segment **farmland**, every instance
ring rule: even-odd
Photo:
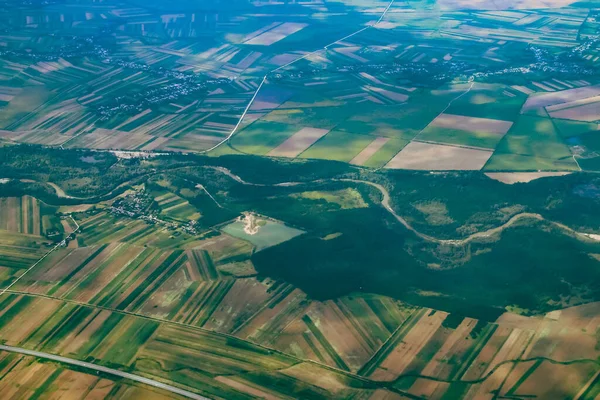
[[[57,190],[39,191],[47,172],[30,170],[28,180],[5,183],[12,196],[1,199],[0,261],[2,274],[0,337],[3,345],[80,360],[149,378],[210,398],[328,398],[404,396],[410,398],[466,398],[494,393],[572,397],[579,393],[596,394],[598,308],[597,269],[600,246],[591,236],[597,223],[597,176],[583,173],[552,175],[525,183],[505,184],[478,172],[443,174],[387,170],[369,173],[328,161],[271,161],[245,156],[185,158],[173,155],[151,160],[156,172],[119,183],[124,189],[97,194],[97,200],[60,197]],[[141,395],[175,398],[179,395],[149,385],[38,356],[2,351],[2,369],[9,370],[0,383],[23,398],[35,398],[37,392],[78,394],[74,381],[81,379],[100,396],[119,398]],[[75,236],[62,247],[43,235],[45,219]],[[465,207],[460,187],[467,185],[479,206]],[[382,206],[384,193],[395,212],[407,221],[413,232]],[[569,377],[569,386],[555,379],[550,386],[540,384],[550,374]],[[549,195],[557,196],[556,183],[561,184],[560,203],[548,208]],[[11,155],[27,154],[31,149],[11,146]],[[79,151],[65,150],[72,160],[79,160]],[[514,256],[527,258],[528,269]],[[568,212],[573,206],[581,210],[578,215]],[[266,175],[277,167],[279,176]],[[48,162],[59,155],[47,153]],[[527,280],[524,274],[540,278]]]
[[[113,1],[93,5],[84,13],[69,5],[22,10],[26,18],[9,8],[1,11],[12,33],[0,35],[3,48],[0,69],[0,138],[5,141],[75,148],[153,152],[247,153],[261,156],[336,160],[372,168],[510,171],[551,171],[598,170],[596,143],[591,138],[599,126],[599,57],[595,48],[598,25],[595,11],[589,4],[558,1],[549,9],[508,2],[501,10],[482,1],[471,7],[464,2],[439,2],[440,9],[420,0],[405,4],[393,1],[355,2],[321,1],[318,14],[310,5],[251,3],[241,0],[225,16],[201,7],[196,11],[206,17],[200,24],[192,7],[174,16],[165,7],[137,4],[132,11]],[[532,118],[543,118],[559,132],[533,128],[534,137],[523,142],[530,132]],[[423,163],[411,163],[415,146],[442,146],[426,150]],[[589,127],[565,136],[558,128],[569,124]],[[444,150],[443,163],[426,162]]]
[[[346,399],[369,400],[424,399],[594,399],[600,395],[600,12],[597,3],[567,0],[519,1],[410,0],[219,1],[159,0],[48,1],[6,0],[0,9],[0,394],[9,399]]]

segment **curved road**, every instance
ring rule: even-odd
[[[590,235],[576,231],[566,225],[553,221],[545,219],[542,215],[535,213],[520,213],[515,215],[502,225],[487,230],[474,233],[462,239],[442,239],[436,238],[418,231],[404,218],[398,214],[390,205],[390,195],[387,189],[382,185],[369,181],[353,179],[331,179],[328,181],[349,182],[364,184],[374,187],[382,193],[382,200],[381,205],[399,222],[407,229],[423,240],[440,244],[456,245],[457,246],[466,244],[476,239],[488,237],[501,232],[505,229],[513,225],[521,219],[531,219],[548,222],[562,230],[572,234],[583,240],[596,241]],[[307,182],[285,182],[272,185],[251,183],[244,180],[239,176],[233,173],[227,168],[222,167],[204,166],[220,172],[241,184],[261,187],[270,186],[282,187],[283,186],[293,186],[311,183],[325,182],[328,180],[318,180]]]
[[[145,377],[90,363],[42,352],[30,350],[12,346],[0,345],[0,351],[4,351],[42,358],[63,363],[101,372],[120,377],[168,391],[191,399],[200,400],[210,400],[210,399],[195,393]]]
[[[226,175],[237,182],[246,185],[262,187],[288,187],[329,181],[350,182],[368,185],[375,188],[381,192],[382,196],[382,200],[381,205],[399,222],[407,229],[423,240],[434,243],[460,246],[468,243],[476,239],[488,237],[501,232],[523,219],[530,219],[547,222],[554,225],[558,228],[575,236],[582,240],[597,241],[593,236],[585,233],[578,232],[563,224],[546,219],[542,215],[535,213],[520,213],[513,216],[505,223],[494,228],[474,233],[462,239],[441,239],[422,233],[415,228],[404,218],[397,213],[390,205],[390,195],[387,189],[382,185],[369,181],[354,179],[325,179],[303,182],[294,181],[271,184],[263,184],[248,182],[224,167],[205,165],[201,167],[212,169]],[[67,195],[58,185],[50,182],[38,182],[33,180],[21,179],[19,181],[32,183],[34,182],[46,184],[53,188],[59,198],[68,198],[82,200],[109,196],[120,188],[129,184],[129,182],[122,183],[105,195],[87,198],[75,197]]]

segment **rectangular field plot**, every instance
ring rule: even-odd
[[[593,97],[600,95],[600,85],[595,85],[593,86],[589,86],[547,93],[544,93],[530,96],[523,106],[522,111],[526,111],[534,109],[557,105],[559,104],[572,102]]]
[[[600,96],[595,98],[594,97],[595,101],[588,104],[579,105],[570,107],[567,107],[550,111],[549,114],[552,118],[558,118],[570,120],[582,121],[591,122],[600,120]]]
[[[292,158],[297,156],[303,152],[328,133],[328,130],[305,127],[293,135],[280,145],[268,153],[269,156],[273,156],[288,157]]]
[[[373,295],[343,297],[334,301],[307,303],[303,294],[293,290],[271,307],[265,308],[251,319],[238,333],[242,337],[247,337],[256,342],[288,352],[300,357],[322,362],[346,370],[357,371],[379,348],[406,319],[412,312],[411,307],[404,307],[401,303],[385,297]]]
[[[27,196],[19,198],[0,198],[0,229],[5,230],[22,233],[40,235],[40,228],[41,224],[40,213],[40,208],[37,199]]]
[[[468,117],[460,115],[442,114],[431,122],[430,126],[441,128],[461,130],[471,132],[483,132],[503,135],[508,132],[513,123],[509,121],[504,121],[485,118]]]
[[[300,155],[301,158],[313,158],[324,159],[348,162],[352,159],[373,141],[373,137],[366,135],[359,135],[341,131],[333,130],[322,138]]]
[[[285,123],[260,120],[253,123],[232,137],[230,141],[232,147],[237,150],[248,153],[260,155],[265,155],[273,149],[281,144],[298,132],[297,128],[291,125]]]
[[[368,160],[388,142],[390,138],[380,137],[375,139],[349,162],[352,164],[357,165],[362,165]]]
[[[265,32],[261,32],[257,35],[252,37],[253,34],[250,34],[251,37],[244,42],[244,44],[249,45],[255,45],[268,46],[281,40],[301,30],[307,26],[307,24],[299,23],[286,22],[270,29]]]
[[[418,139],[424,141],[445,144],[451,144],[476,147],[486,149],[494,149],[497,144],[501,141],[503,134],[483,132],[473,132],[461,130],[441,128],[429,125],[418,137]]]
[[[408,140],[398,139],[390,139],[377,151],[367,160],[363,164],[363,166],[373,168],[380,168],[384,166],[401,150],[410,142]]]
[[[492,151],[428,143],[419,142],[413,141],[401,150],[385,167],[393,169],[434,170],[480,170],[492,155]]]
[[[200,218],[201,214],[186,200],[170,192],[156,192],[154,200],[157,203],[161,210],[160,215],[167,219],[183,222],[196,220]]]
[[[553,122],[549,119],[545,118],[522,115],[517,121],[511,130],[498,145],[494,154],[484,169],[489,170],[504,170],[527,171],[550,170],[573,170],[578,168],[567,145],[562,140]]]

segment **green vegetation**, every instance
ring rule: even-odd
[[[256,229],[256,233],[247,233],[254,228],[246,228],[247,223],[243,221],[236,221],[221,228],[223,232],[235,237],[248,241],[254,245],[257,250],[262,250],[268,247],[274,246],[280,243],[284,242],[304,233],[302,230],[289,227],[282,223],[269,220],[261,220],[257,216]]]
[[[333,130],[328,133],[322,138],[301,154],[300,157],[305,158],[313,158],[324,159],[348,162],[351,160],[373,140],[371,136],[353,134],[341,131]]]
[[[257,398],[345,399],[422,398],[595,398],[600,391],[598,329],[600,293],[600,216],[599,51],[600,13],[593,3],[554,4],[549,8],[514,3],[462,5],[449,1],[323,0],[317,2],[228,0],[142,0],[88,2],[7,0],[0,7],[0,265],[0,343],[45,352],[129,372],[211,398],[247,400]],[[0,393],[19,398],[171,398],[177,394],[86,368],[3,350],[0,354]],[[395,156],[399,165],[412,165],[403,148],[413,141],[489,149],[476,160],[445,160],[456,149],[451,146],[409,146],[423,171],[387,169]],[[440,163],[461,168],[474,164],[483,171],[428,171]],[[541,177],[540,171],[572,172],[513,184],[502,183]]]

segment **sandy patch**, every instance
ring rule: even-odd
[[[413,141],[401,150],[385,167],[391,169],[432,170],[480,170],[491,156],[493,152],[484,150],[428,143]]]
[[[546,177],[563,176],[573,173],[571,172],[511,172],[509,173],[486,173],[485,175],[492,179],[499,181],[506,184],[522,183],[526,183],[534,180]]]
[[[330,131],[325,129],[310,128],[306,127],[297,132],[277,147],[268,153],[269,156],[295,157],[307,149],[318,140]]]
[[[430,126],[452,129],[456,129],[471,132],[487,132],[505,135],[511,127],[513,123],[509,121],[496,120],[484,118],[468,117],[459,115],[445,114],[441,114],[431,122]]]
[[[258,233],[262,224],[258,224],[261,220],[257,219],[257,217],[251,213],[243,213],[243,216],[238,217],[238,221],[244,223],[244,232],[249,235],[254,235]]]

